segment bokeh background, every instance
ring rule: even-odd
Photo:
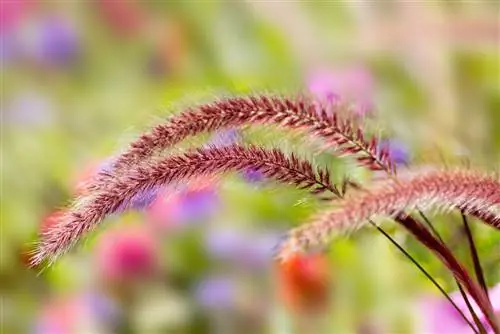
[[[177,189],[168,189],[151,203],[109,219],[80,246],[48,270],[28,269],[28,253],[38,234],[50,226],[84,182],[140,132],[188,106],[222,97],[260,92],[307,92],[322,100],[338,94],[356,101],[355,111],[367,117],[368,128],[392,143],[395,156],[401,164],[468,162],[486,170],[498,170],[500,159],[500,47],[499,4],[494,1],[290,1],[59,1],[1,0],[2,154],[0,277],[2,284],[2,333],[447,333],[446,309],[434,287],[376,231],[368,228],[348,238],[336,241],[327,252],[296,259],[285,268],[272,264],[272,248],[284,231],[305,221],[310,214],[324,206],[304,192],[270,183],[254,172],[231,175],[221,181],[201,180]],[[230,130],[196,139],[192,143],[224,145],[237,141],[281,147],[308,155],[312,148],[279,130]],[[474,223],[474,230],[489,285],[493,288],[500,280],[500,236],[492,230]],[[385,227],[450,291],[457,289],[449,276],[436,260],[404,233],[389,222]],[[468,264],[464,235],[457,216],[434,216],[435,225]],[[335,170],[338,179],[347,174],[364,180],[369,176],[351,161],[322,154],[313,158]],[[444,327],[430,331],[437,313]]]

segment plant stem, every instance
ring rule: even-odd
[[[376,224],[371,220],[368,221],[372,225],[383,235],[406,257],[416,266],[443,295],[452,305],[455,309],[467,323],[475,333],[479,333],[479,332],[456,304],[445,290],[419,262],[410,254],[396,241],[384,230]]]
[[[475,244],[470,226],[468,222],[467,218],[462,211],[462,219],[464,226],[464,230],[468,240],[471,255],[473,263],[476,276],[479,283],[482,287],[486,294],[488,295],[488,290],[484,275],[479,258],[477,250]]]
[[[397,215],[395,219],[407,229],[423,244],[430,250],[434,252],[443,263],[450,271],[474,300],[481,310],[494,333],[500,334],[500,328],[497,321],[492,307],[485,292],[470,276],[468,272],[465,268],[456,258],[448,247],[433,236],[427,228],[410,216],[401,213]]]
[[[484,328],[472,306],[468,297],[459,281],[454,275],[454,279],[456,283],[460,293],[470,313],[473,318],[474,322],[481,332],[484,333]],[[435,228],[430,220],[421,210],[418,210],[419,214],[436,237],[444,244],[444,241],[439,232]]]

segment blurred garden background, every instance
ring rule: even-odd
[[[110,218],[91,237],[53,266],[41,272],[28,266],[30,247],[53,222],[85,182],[141,132],[189,106],[225,97],[253,93],[308,93],[321,100],[339,95],[356,101],[355,112],[366,118],[368,128],[392,143],[394,158],[403,165],[467,162],[489,171],[500,169],[500,6],[493,0],[451,1],[238,1],[0,0],[2,92],[1,96],[2,156],[0,279],[2,283],[2,333],[72,334],[78,333],[461,333],[447,304],[425,277],[372,227],[335,242],[328,251],[297,259],[286,268],[276,267],[272,260],[272,249],[286,229],[304,222],[311,214],[325,205],[304,192],[270,183],[256,173],[233,174],[220,181],[201,180],[180,189],[166,189],[162,195],[126,214]],[[251,129],[241,131],[233,129],[191,141],[198,144],[226,145],[233,142],[254,142],[296,150],[312,158],[311,147],[279,130]],[[472,224],[489,286],[496,291],[496,304],[500,312],[500,236],[494,229]],[[457,288],[444,268],[407,234],[388,221],[386,228],[451,292]],[[469,264],[460,215],[435,216],[432,220],[452,247]],[[313,158],[331,168],[339,179],[346,175],[362,179],[371,177],[347,158],[336,158],[325,153]]]

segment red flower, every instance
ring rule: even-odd
[[[127,1],[105,0],[99,0],[97,4],[100,11],[107,23],[119,34],[129,36],[138,32],[142,27],[146,19],[146,14],[140,4],[136,1]]]
[[[322,254],[314,254],[308,255],[300,254],[296,254],[280,264],[278,268],[278,276],[280,291],[280,296],[286,307],[295,312],[304,313],[321,310],[328,301],[330,278],[328,262],[326,256]]]

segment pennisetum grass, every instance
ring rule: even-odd
[[[356,156],[359,162],[373,170],[381,170],[392,171],[395,167],[389,158],[387,148],[379,149],[376,137],[369,138],[364,135],[362,130],[356,123],[354,119],[338,117],[339,113],[335,112],[305,96],[291,97],[258,95],[246,97],[230,98],[198,106],[172,117],[164,124],[157,125],[150,131],[140,136],[136,141],[132,142],[127,150],[117,157],[114,163],[112,172],[103,173],[87,186],[91,189],[96,189],[105,184],[109,176],[128,166],[148,158],[156,152],[169,148],[188,137],[202,133],[215,131],[223,128],[243,126],[253,124],[274,124],[287,129],[300,130],[322,139],[340,149],[342,153]]]
[[[183,154],[162,159],[152,163],[130,168],[127,173],[114,177],[108,177],[107,186],[91,196],[87,196],[77,201],[62,219],[59,224],[44,234],[33,258],[33,264],[37,265],[47,258],[52,261],[71,247],[86,233],[94,228],[109,215],[129,206],[132,200],[136,195],[157,187],[203,176],[216,175],[230,171],[241,171],[252,169],[260,172],[268,178],[273,179],[281,183],[290,184],[302,189],[307,189],[314,194],[320,194],[328,192],[335,197],[341,197],[341,192],[344,186],[339,188],[330,183],[330,173],[327,168],[313,167],[309,161],[298,158],[294,153],[289,156],[277,149],[267,150],[261,147],[252,146],[246,147],[238,145],[219,148],[215,147],[202,148]]]
[[[294,243],[299,242],[299,247],[327,242],[334,234],[359,228],[373,216],[380,215],[396,217],[402,212],[417,209],[458,209],[465,213],[474,215],[490,226],[500,230],[500,182],[491,176],[468,170],[438,170],[430,172],[418,173],[406,179],[389,179],[357,192],[352,192],[350,196],[339,203],[339,207],[319,215],[312,223],[306,224],[292,231],[293,238],[289,241]],[[285,250],[279,255],[285,255]]]
[[[164,185],[184,181],[204,175],[217,176],[230,171],[257,170],[270,179],[307,190],[314,194],[328,193],[338,200],[332,203],[333,208],[317,216],[309,223],[290,231],[287,238],[279,245],[278,258],[284,260],[293,252],[303,251],[314,245],[324,245],[335,235],[361,227],[376,215],[389,216],[408,230],[413,237],[435,254],[448,269],[458,283],[476,302],[488,321],[490,328],[496,333],[500,333],[487,292],[481,268],[470,230],[468,239],[476,270],[477,281],[473,279],[447,246],[422,211],[433,209],[447,210],[458,209],[464,215],[471,215],[496,229],[500,229],[500,183],[498,177],[469,169],[425,170],[415,169],[413,173],[405,176],[398,176],[387,147],[381,149],[378,138],[366,136],[358,119],[340,116],[342,105],[322,105],[305,96],[293,97],[260,95],[225,99],[198,106],[173,117],[142,135],[114,160],[112,167],[101,172],[87,186],[87,190],[81,198],[76,199],[57,224],[42,235],[32,258],[33,266],[47,260],[52,263],[109,215],[123,210],[132,205],[134,198]],[[298,130],[308,135],[322,140],[341,154],[354,157],[360,165],[374,171],[384,171],[387,176],[385,180],[366,187],[347,180],[338,186],[332,184],[329,171],[293,154],[287,155],[277,149],[268,149],[258,146],[240,146],[198,148],[186,153],[159,158],[157,154],[176,145],[188,137],[229,127],[241,127],[253,124],[273,124],[288,130]],[[476,329],[439,285],[415,260],[380,227],[375,226],[387,237],[442,291],[475,332],[485,332],[486,328],[478,321],[473,309],[469,309],[476,323]],[[417,209],[428,226],[406,213]],[[361,188],[345,197],[347,188]],[[467,295],[462,293],[468,305]],[[464,217],[464,226],[469,227]]]
[[[278,256],[284,258],[291,252],[327,242],[336,234],[359,228],[372,217],[378,215],[384,215],[394,218],[408,228],[417,239],[432,249],[439,249],[438,253],[446,266],[450,268],[457,279],[466,289],[476,301],[486,315],[488,311],[488,297],[484,290],[478,289],[476,284],[471,284],[472,280],[463,267],[451,255],[442,242],[433,238],[431,233],[425,229],[412,218],[402,213],[416,208],[425,209],[439,208],[444,209],[458,209],[465,213],[473,215],[494,228],[500,229],[500,181],[494,176],[480,173],[476,171],[456,169],[458,170],[439,170],[416,173],[404,179],[388,179],[356,193],[352,193],[348,198],[338,203],[338,207],[319,215],[310,223],[302,226],[290,232],[290,238],[282,245]],[[490,313],[492,323],[495,317]]]

